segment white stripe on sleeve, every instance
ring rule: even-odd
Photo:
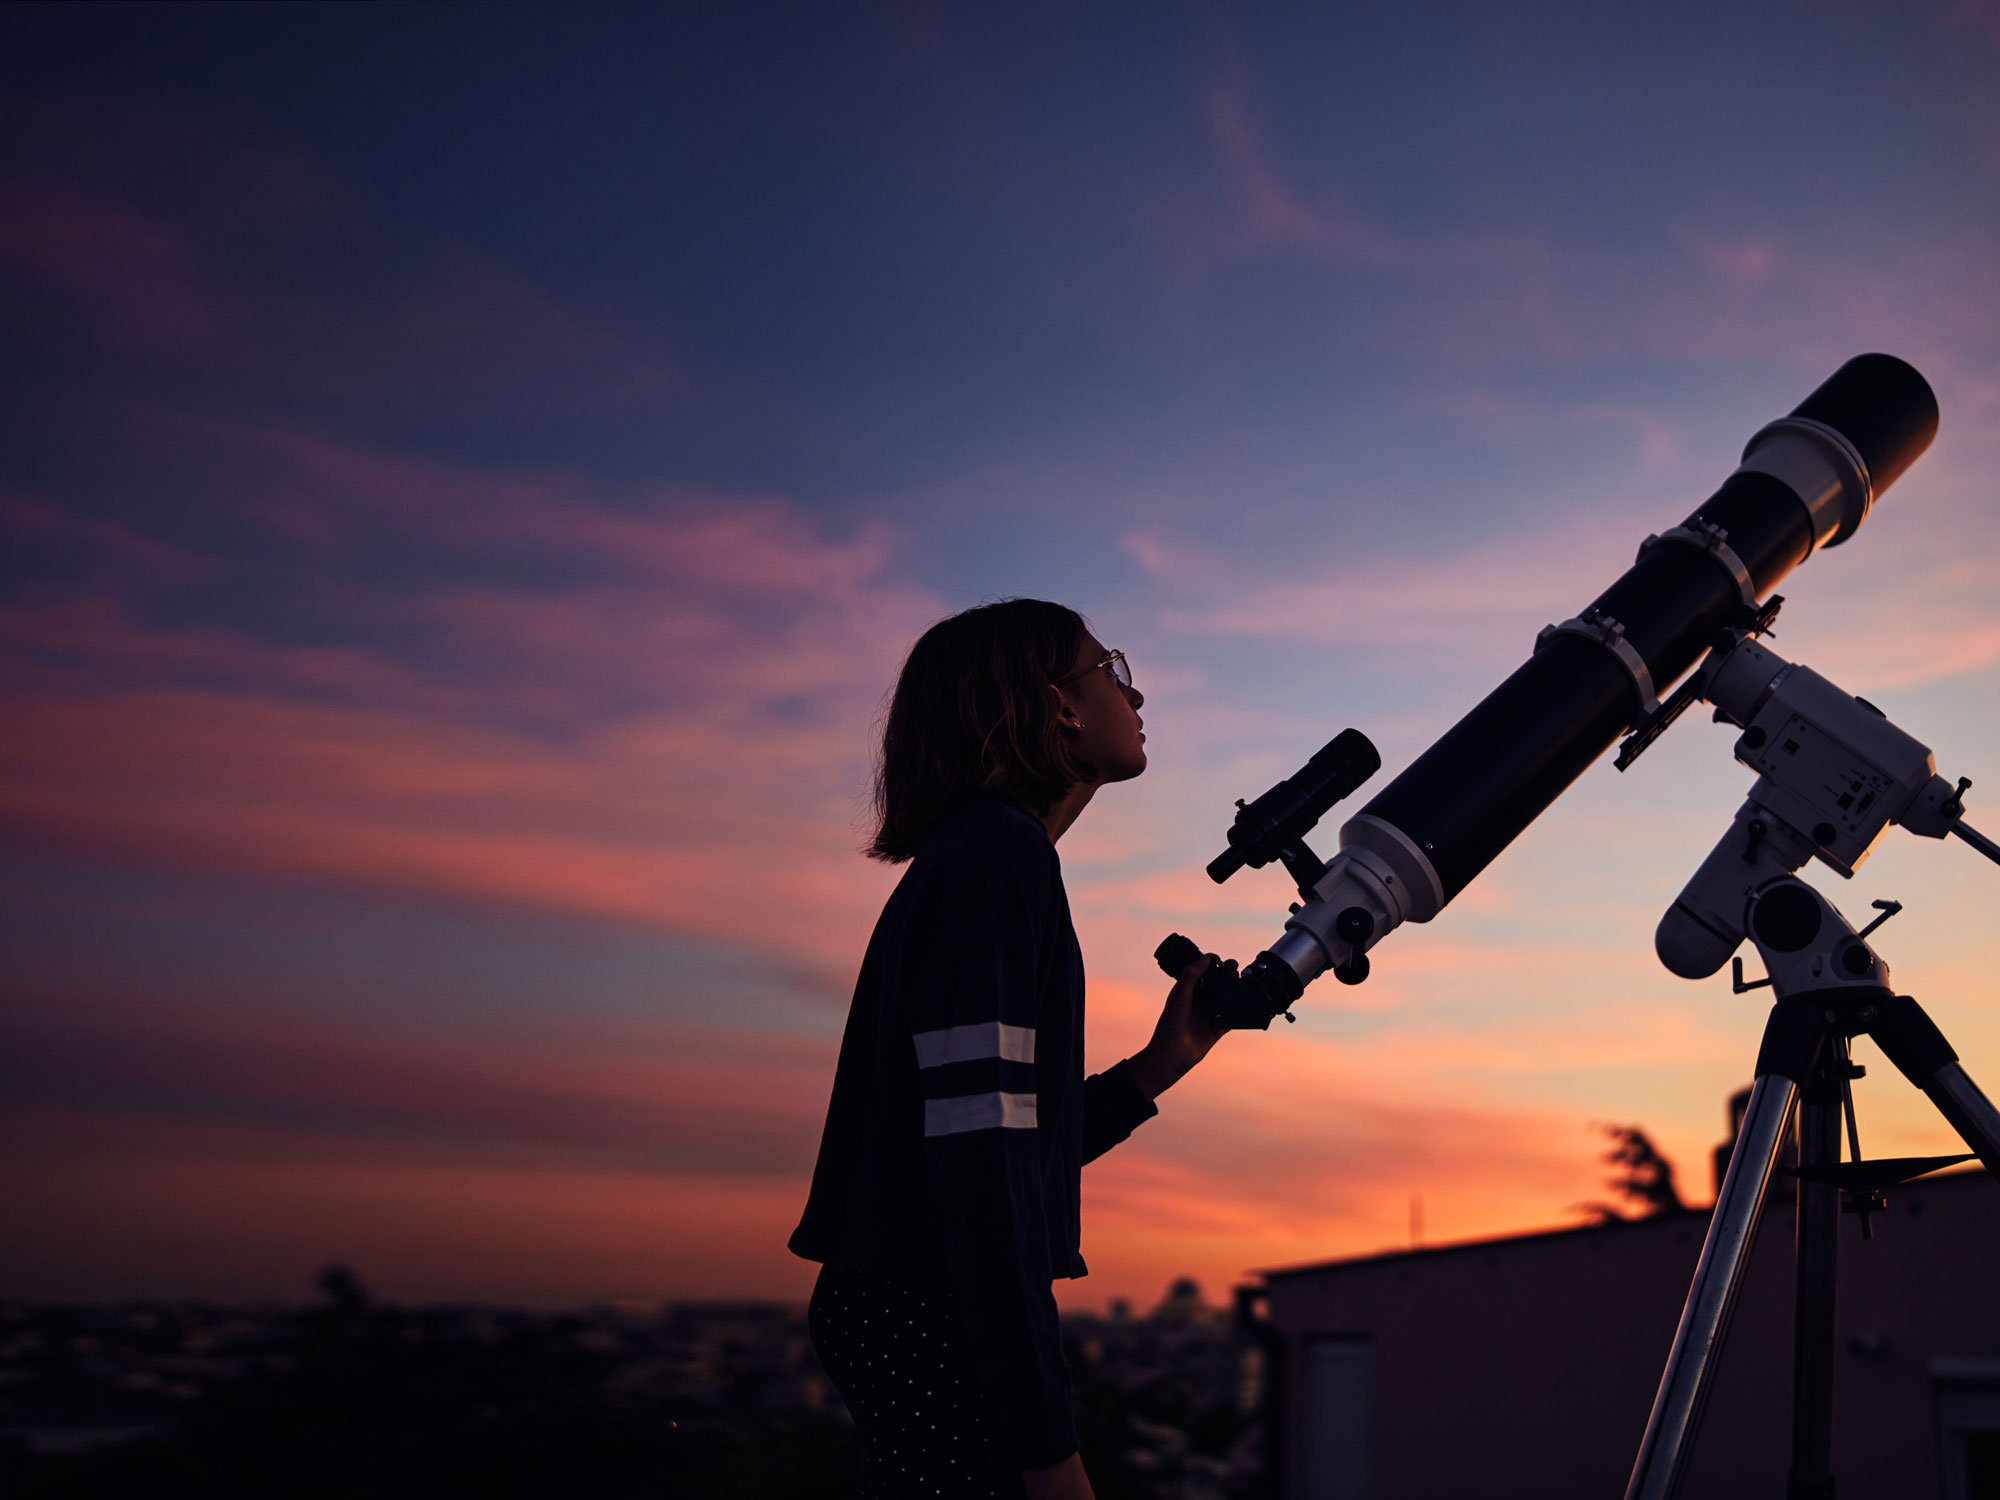
[[[1037,1107],[1035,1094],[997,1092],[993,1093],[926,1100],[925,1105],[925,1137],[936,1137],[995,1128],[1033,1130],[1037,1125]]]
[[[914,1034],[914,1039],[919,1069],[929,1069],[957,1062],[997,1059],[1033,1064],[1036,1034],[1033,1028],[1010,1025],[996,1021],[957,1026]]]

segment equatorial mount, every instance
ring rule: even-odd
[[[1865,939],[1901,907],[1877,901],[1878,916],[1858,932],[1820,892],[1788,872],[1753,892],[1741,920],[1765,965],[1766,979],[1744,982],[1740,959],[1734,964],[1733,987],[1738,993],[1769,987],[1776,997],[1765,1028],[1754,1085],[1627,1492],[1627,1500],[1668,1500],[1677,1493],[1744,1276],[1779,1152],[1796,1111],[1799,1145],[1793,1427],[1789,1497],[1831,1497],[1835,1287],[1839,1220],[1844,1211],[1859,1215],[1864,1238],[1872,1238],[1872,1216],[1887,1207],[1885,1188],[1969,1158],[1965,1155],[1867,1160],[1862,1157],[1851,1084],[1864,1074],[1851,1058],[1851,1039],[1868,1034],[1901,1073],[1926,1094],[1992,1174],[2000,1177],[2000,1113],[1966,1074],[1947,1039],[1912,997],[1894,993],[1887,963]]]

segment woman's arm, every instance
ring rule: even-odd
[[[1205,956],[1183,974],[1168,998],[1151,1040],[1138,1054],[1085,1081],[1083,1160],[1088,1163],[1128,1137],[1138,1125],[1158,1111],[1152,1101],[1203,1058],[1223,1033],[1199,1018],[1192,1003],[1193,988],[1213,958]]]

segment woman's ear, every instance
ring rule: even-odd
[[[1056,717],[1059,727],[1067,730],[1080,731],[1085,727],[1075,709],[1059,686],[1051,684],[1049,690],[1057,699]]]

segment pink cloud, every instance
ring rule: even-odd
[[[686,398],[688,383],[660,330],[555,294],[498,261],[465,252],[398,250],[388,284],[360,296],[331,284],[286,286],[226,268],[234,257],[308,234],[341,245],[348,260],[368,262],[386,231],[353,199],[344,197],[302,161],[279,152],[225,146],[183,121],[142,117],[121,106],[105,107],[113,122],[14,110],[18,129],[80,134],[122,165],[109,171],[100,160],[86,176],[126,180],[121,187],[15,181],[0,184],[0,265],[10,265],[24,294],[41,302],[52,291],[60,307],[56,341],[89,340],[143,355],[224,367],[296,391],[406,396],[435,404],[477,399],[488,403],[531,380],[540,407],[587,402],[596,411]],[[182,184],[172,195],[131,165],[157,152],[159,134],[180,142],[159,173]],[[106,145],[106,128],[145,137]]]
[[[12,1286],[90,1277],[92,1287],[185,1286],[211,1275],[256,1287],[345,1256],[392,1295],[507,1296],[543,1301],[619,1292],[649,1296],[802,1290],[811,1273],[781,1249],[799,1210],[829,1076],[830,1043],[684,1029],[637,1030],[602,1048],[530,1037],[388,1036],[286,1020],[255,1004],[121,1001],[71,994],[20,998],[8,1045],[54,1084],[56,1097],[16,1110],[16,1136],[35,1145],[0,1168],[9,1201],[32,1209],[4,1257]],[[1410,1192],[1422,1192],[1437,1239],[1553,1222],[1598,1183],[1594,1139],[1563,1112],[1480,1107],[1386,1088],[1379,1063],[1294,1039],[1235,1037],[1167,1100],[1162,1116],[1088,1172],[1086,1246],[1101,1272],[1067,1298],[1150,1297],[1174,1274],[1226,1286],[1248,1266],[1372,1249],[1397,1239]],[[125,1108],[79,1112],[59,1100],[71,1077],[130,1099]],[[93,1224],[90,1240],[61,1253],[62,1236]]]
[[[1492,263],[1476,288],[1447,306],[1434,328],[1440,353],[1471,363],[1510,362],[1525,352],[1571,360],[1643,356],[1679,364],[1788,362],[1803,375],[1821,375],[1858,351],[1881,347],[1899,353],[1935,376],[1964,367],[1963,352],[2000,330],[2000,255],[1988,239],[1969,233],[1944,233],[1913,242],[1890,237],[1850,244],[1797,243],[1774,229],[1719,233],[1696,223],[1682,223],[1674,233],[1689,254],[1682,264],[1616,253],[1557,247]]]
[[[365,890],[469,899],[581,913],[738,941],[775,942],[794,957],[842,965],[883,892],[884,876],[859,859],[855,802],[865,745],[852,736],[703,725],[698,716],[664,717],[586,736],[582,744],[543,747],[531,736],[424,722],[403,714],[291,704],[249,694],[139,690],[72,701],[42,696],[10,705],[28,731],[7,740],[0,819],[43,844],[159,866],[281,876]],[[774,926],[768,908],[792,913]]]
[[[37,496],[0,489],[0,526],[26,539],[60,548],[85,560],[95,571],[116,575],[135,575],[141,585],[179,582],[213,573],[213,562],[186,548],[157,539],[116,521],[84,515]]]
[[[13,995],[4,1024],[15,1058],[35,1058],[37,1097],[114,1094],[130,1102],[117,1112],[136,1117],[232,1120],[266,1129],[393,1140],[414,1160],[471,1151],[554,1163],[797,1177],[809,1163],[831,1074],[831,1040],[633,1020],[602,1036],[574,1026],[509,1027],[471,1036],[441,1029],[368,1027],[286,1014],[258,998],[127,996],[75,991]]]
[[[1251,89],[1241,77],[1207,90],[1207,118],[1228,209],[1214,248],[1231,257],[1288,249],[1353,267],[1412,271],[1430,275],[1471,270],[1514,283],[1552,268],[1552,257],[1534,242],[1516,237],[1399,234],[1376,223],[1350,205],[1339,182],[1325,180],[1308,193],[1286,178],[1256,122]]]
[[[1172,236],[1179,253],[1211,262],[1288,248],[1364,274],[1395,270],[1430,288],[1421,334],[1438,358],[1474,365],[1512,364],[1525,354],[1575,361],[1645,355],[1672,361],[1768,361],[1776,350],[1788,352],[1805,370],[1830,365],[1864,348],[1891,347],[1929,368],[1942,367],[1974,338],[2000,329],[2000,259],[1987,239],[1968,233],[1840,246],[1798,244],[1764,225],[1726,231],[1688,220],[1672,230],[1687,254],[1684,264],[1557,243],[1531,234],[1401,234],[1371,222],[1346,204],[1334,184],[1307,191],[1287,179],[1254,122],[1253,89],[1239,66],[1207,93],[1206,110],[1227,206],[1222,223]],[[1962,0],[1941,13],[1947,31],[1984,36],[1992,7],[1983,0]],[[1991,155],[1992,123],[1976,105],[1970,126]],[[1369,337],[1369,328],[1344,326],[1340,338]]]
[[[1692,228],[1685,228],[1681,233],[1682,242],[1699,264],[1733,282],[1756,283],[1768,277],[1779,264],[1781,252],[1776,240],[1769,236],[1730,240],[1716,237]]]
[[[245,292],[241,319],[253,344],[245,359],[306,390],[395,395],[428,403],[488,401],[513,389],[529,392],[541,410],[587,405],[597,412],[632,409],[688,397],[688,379],[659,331],[554,293],[498,262],[465,253],[406,258],[394,292],[365,302],[342,292]]]
[[[225,433],[224,453],[254,457],[218,490],[247,522],[312,534],[314,552],[377,536],[432,549],[576,560],[580,580],[521,586],[438,584],[385,592],[331,568],[314,580],[325,600],[380,636],[385,625],[423,649],[285,643],[224,626],[146,624],[142,608],[90,589],[0,609],[0,640],[13,660],[0,819],[44,844],[170,867],[253,872],[362,888],[548,907],[777,946],[792,957],[844,968],[890,877],[857,855],[871,722],[909,641],[943,608],[894,575],[885,531],[829,540],[784,504],[650,495],[607,501],[576,484],[417,465],[290,435]],[[192,445],[182,460],[215,464],[215,451]]]
[[[1546,623],[1575,612],[1630,560],[1629,524],[1608,516],[1578,525],[1572,521],[1531,532],[1513,531],[1454,555],[1342,557],[1326,568],[1278,578],[1231,566],[1227,559],[1155,535],[1127,542],[1128,549],[1154,576],[1189,587],[1202,583],[1208,594],[1162,616],[1168,627],[1195,633],[1337,642],[1363,641],[1415,651],[1428,647],[1462,653],[1469,644],[1511,629],[1522,657],[1533,644],[1536,614],[1547,615]]]
[[[109,342],[157,353],[176,353],[210,342],[224,321],[213,290],[205,280],[193,242],[177,229],[129,207],[97,199],[67,187],[16,182],[0,185],[0,257],[89,308],[97,334]]]
[[[1973,38],[2000,48],[2000,4],[1993,0],[1945,0],[1937,11],[1939,28],[1948,36]]]
[[[1209,92],[1209,122],[1234,216],[1229,235],[1241,251],[1288,247],[1366,264],[1396,264],[1410,248],[1398,244],[1333,199],[1311,207],[1281,178],[1257,132],[1253,129],[1242,91],[1217,86]]]
[[[1370,644],[1413,667],[1480,660],[1501,671],[1529,655],[1537,627],[1573,614],[1628,567],[1636,541],[1675,517],[1673,508],[1642,513],[1629,504],[1578,518],[1560,513],[1533,529],[1515,528],[1452,553],[1352,555],[1287,574],[1248,568],[1202,544],[1156,530],[1126,536],[1127,553],[1182,602],[1160,615],[1164,627],[1196,636]],[[1812,557],[1780,590],[1793,600],[1780,626],[1780,648],[1860,692],[1868,686],[1907,686],[1980,672],[2000,661],[2000,541],[1987,524],[1993,465],[2000,460],[2000,401],[1989,381],[1938,377],[1946,421],[1937,444],[1879,503],[1865,528],[1850,542]],[[1627,425],[1638,437],[1635,474],[1655,490],[1691,461],[1679,432],[1643,410],[1592,405],[1569,414],[1571,419]],[[1690,510],[1703,490],[1691,485],[1673,504]],[[1734,454],[1725,454],[1710,479],[1723,477]]]

